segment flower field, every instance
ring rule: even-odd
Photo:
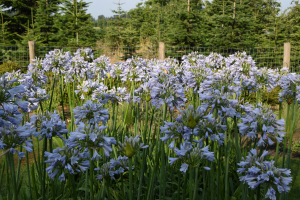
[[[215,200],[251,199],[288,199],[290,188],[293,183],[291,164],[293,134],[298,122],[298,102],[300,98],[300,75],[291,72],[286,68],[277,69],[257,68],[253,59],[245,53],[237,53],[228,57],[213,53],[206,57],[196,52],[183,56],[181,63],[171,58],[161,61],[155,59],[147,60],[137,57],[113,64],[106,56],[94,57],[91,49],[79,49],[73,54],[56,50],[49,52],[44,59],[36,59],[34,64],[30,64],[26,75],[20,72],[6,73],[0,77],[0,145],[1,152],[0,191],[0,199],[83,199],[87,200],[108,199],[150,200],[155,199],[193,200],[204,199]],[[275,114],[269,102],[270,92],[278,89],[279,93],[276,102],[278,109]]]

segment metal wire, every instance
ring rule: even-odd
[[[283,66],[283,47],[264,47],[242,48],[211,47],[182,47],[166,46],[165,56],[174,58],[181,62],[182,56],[193,52],[197,52],[206,56],[213,52],[218,53],[225,57],[226,57],[237,52],[244,52],[244,51],[254,59],[257,67],[279,68]],[[91,47],[94,54],[94,58],[104,55],[108,56],[112,63],[123,61],[136,56],[146,59],[158,58],[158,46],[152,46],[125,47]],[[0,65],[9,61],[15,62],[24,67],[28,66],[29,62],[29,50],[28,46],[0,46]],[[44,46],[36,46],[36,57],[44,58],[46,54],[55,49],[61,49],[64,51],[69,51],[73,54],[79,48],[75,47]],[[292,72],[300,72],[300,47],[291,47],[291,55],[290,68]]]

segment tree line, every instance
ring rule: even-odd
[[[88,3],[82,0],[5,0],[0,0],[1,10],[1,20],[2,20],[0,45],[28,45],[28,41],[33,40],[39,45],[50,46],[93,46],[97,40],[97,33],[93,27],[94,25],[91,15],[87,11]]]
[[[174,46],[197,47],[226,47],[230,48],[247,47],[277,47],[288,41],[294,46],[299,46],[300,40],[300,17],[299,13],[300,5],[298,1],[293,1],[293,6],[283,12],[278,0],[215,0],[211,1],[197,0],[146,0],[142,3],[138,3],[136,7],[127,12],[122,9],[122,3],[117,3],[115,10],[113,10],[114,16],[110,17],[99,15],[97,19],[93,19],[87,11],[88,3],[83,0],[0,0],[2,25],[0,40],[1,45],[20,44],[27,44],[27,40],[35,40],[39,45],[58,46],[95,46],[97,42],[104,45],[115,47],[128,47],[148,44],[157,45],[159,41],[164,41],[167,45]]]

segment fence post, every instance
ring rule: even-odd
[[[284,43],[284,54],[283,63],[283,67],[285,67],[289,68],[290,66],[290,61],[291,49],[291,45],[289,41],[288,43]]]
[[[159,60],[164,61],[165,57],[165,43],[163,42],[159,42]]]
[[[30,63],[34,63],[33,59],[35,59],[35,41],[28,41],[29,49],[29,53]]]

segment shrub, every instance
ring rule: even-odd
[[[2,75],[7,72],[11,72],[19,70],[21,70],[22,73],[25,73],[27,69],[27,68],[21,66],[17,63],[9,61],[7,62],[6,62],[0,65],[0,74]]]

